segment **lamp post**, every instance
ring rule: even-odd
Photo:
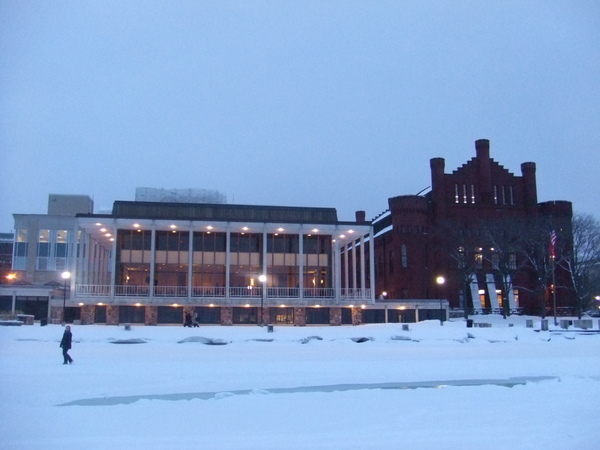
[[[67,271],[66,271],[61,274],[61,276],[64,280],[63,291],[63,298],[62,325],[64,326],[66,322],[66,298],[67,280],[71,277],[71,273]]]
[[[440,325],[443,326],[443,318],[444,314],[443,309],[443,301],[441,297],[440,296],[439,302],[440,300]],[[438,286],[442,286],[445,282],[445,278],[443,276],[439,276],[436,278],[436,282]]]
[[[261,274],[258,278],[258,279],[262,284],[261,292],[260,311],[260,327],[264,326],[263,315],[263,309],[266,286],[267,276],[263,274]]]

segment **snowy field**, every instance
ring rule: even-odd
[[[254,326],[184,328],[171,326],[134,326],[128,331],[122,326],[73,326],[73,365],[63,365],[59,343],[63,330],[60,325],[0,327],[0,448],[7,449],[325,449],[583,449],[600,448],[598,409],[600,402],[600,334],[555,331],[550,317],[550,331],[540,331],[540,318],[534,318],[534,329],[525,327],[525,317],[502,318],[485,316],[474,319],[492,323],[492,328],[466,328],[463,320],[457,318],[441,327],[438,320],[409,325],[408,332],[399,324],[328,327],[275,327],[274,332]]]

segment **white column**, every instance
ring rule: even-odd
[[[263,229],[262,238],[262,253],[261,270],[260,268],[261,273],[258,275],[263,275],[267,276],[267,280],[260,285],[262,290],[261,294],[264,301],[267,297],[268,276],[267,271],[267,233],[266,229]],[[263,313],[261,310],[261,316]]]
[[[231,242],[230,244],[231,239],[230,234],[230,223],[227,223],[226,232],[226,272],[225,293],[225,297],[226,303],[230,296],[230,250]]]
[[[189,232],[188,255],[188,268],[187,291],[187,295],[189,301],[192,297],[192,290],[193,282],[192,284],[193,272],[193,239],[194,235],[193,228],[193,223],[194,222],[190,221],[189,226]]]
[[[341,247],[337,240],[333,243],[334,259],[335,295],[336,300],[341,300],[342,278],[342,274],[341,269],[342,271],[341,256]]]
[[[75,290],[77,274],[77,256],[75,244],[76,240],[78,224],[75,222],[72,229],[68,234],[67,249],[67,270],[71,272],[69,294],[69,299],[72,303],[75,296]]]
[[[151,300],[154,296],[155,263],[156,243],[156,225],[154,219],[151,226],[151,251],[150,266],[149,293],[149,297]]]
[[[357,258],[358,254],[356,244],[356,240],[352,240],[352,283],[353,293],[357,287]]]
[[[349,245],[345,245],[344,248],[344,272],[345,278],[344,276],[345,282],[343,288],[348,289],[349,287],[350,282],[349,277]]]
[[[364,235],[361,235],[360,240],[360,263],[361,271],[360,276],[361,284],[360,282],[361,292],[361,297],[366,300],[366,279],[365,256],[365,246]],[[387,309],[386,311],[386,324],[387,322]]]
[[[298,255],[298,259],[299,281],[298,285],[299,289],[299,299],[302,300],[304,299],[304,259],[303,238],[304,235],[301,231],[298,236],[299,240]]]
[[[370,262],[369,266],[370,268],[370,284],[369,284],[371,295],[370,294],[371,300],[374,303],[376,294],[375,289],[375,257],[374,248],[375,244],[373,236],[373,228],[371,227],[369,242],[369,256]]]
[[[115,294],[115,288],[117,272],[116,267],[117,253],[117,249],[118,231],[117,226],[116,219],[113,219],[113,230],[115,234],[115,238],[112,244],[112,249],[110,257],[111,276],[110,279],[110,296],[111,300],[114,300]],[[89,251],[89,245],[87,250]],[[89,252],[88,256],[89,259]]]

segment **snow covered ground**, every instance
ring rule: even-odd
[[[486,316],[474,320],[493,323],[491,328],[467,328],[459,318],[440,326],[438,320],[412,324],[407,332],[398,324],[328,327],[276,327],[272,333],[257,326],[232,327],[204,326],[199,328],[134,326],[128,331],[122,326],[73,326],[73,365],[63,365],[59,343],[63,330],[60,325],[0,327],[0,448],[5,449],[150,449],[177,448],[230,449],[551,449],[600,448],[600,429],[597,416],[600,397],[600,334],[555,331],[550,318],[550,331],[533,331],[540,328],[540,318],[534,318],[534,330],[525,326],[526,317],[503,318]],[[139,342],[120,344],[114,341]]]

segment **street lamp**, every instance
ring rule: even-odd
[[[264,324],[263,317],[263,309],[264,301],[266,286],[267,276],[263,274],[259,275],[258,279],[262,284],[261,294],[260,311],[260,324],[261,328]]]
[[[67,271],[66,271],[61,274],[61,276],[64,280],[63,293],[63,311],[62,315],[63,315],[62,325],[64,326],[66,322],[66,314],[65,316],[66,308],[66,298],[67,280],[71,277],[71,273]]]
[[[440,296],[439,302],[440,300],[440,325],[443,326],[443,318],[444,314],[443,309],[443,301],[441,297]],[[442,276],[438,276],[436,279],[436,284],[437,282],[438,286],[443,286],[443,285],[445,282],[445,278]]]

